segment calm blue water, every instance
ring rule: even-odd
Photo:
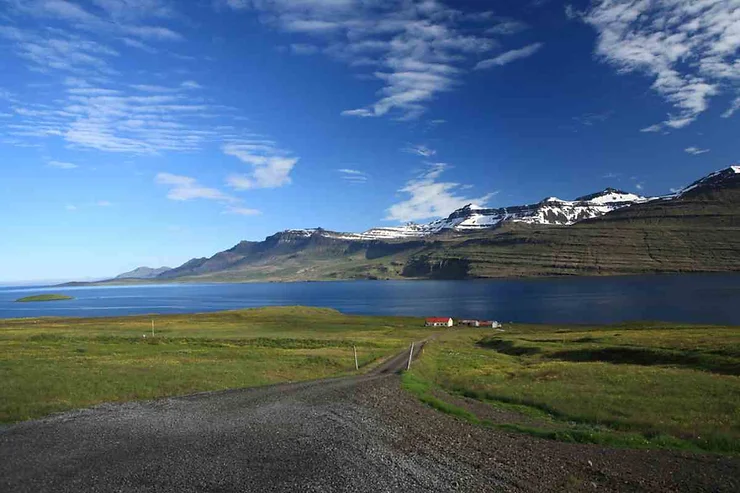
[[[674,275],[600,278],[569,278],[529,280],[443,281],[363,281],[306,283],[206,284],[111,287],[54,288],[0,288],[0,318],[51,316],[105,316],[158,313],[188,313],[274,305],[303,305],[335,308],[345,313],[490,318],[502,321],[566,323],[606,323],[634,320],[660,320],[693,323],[740,324],[740,275]],[[74,296],[76,300],[44,303],[14,303],[17,298],[47,292],[58,292]]]

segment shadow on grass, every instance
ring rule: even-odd
[[[477,346],[494,350],[500,353],[512,356],[528,356],[539,355],[543,358],[571,362],[604,362],[614,364],[626,364],[646,366],[674,366],[727,375],[740,376],[740,361],[734,353],[717,351],[706,352],[690,351],[678,351],[665,349],[622,346],[600,347],[579,347],[551,352],[546,352],[540,347],[528,345],[519,345],[512,341],[496,338],[486,338],[477,342]],[[599,339],[586,337],[572,341],[577,344],[594,343]]]
[[[530,346],[517,346],[511,341],[500,339],[483,339],[477,343],[478,346],[489,349],[493,349],[501,353],[514,356],[521,356],[538,354],[542,351],[539,348]]]
[[[740,362],[727,358],[692,352],[681,352],[643,348],[621,347],[607,347],[605,348],[583,348],[559,351],[546,355],[546,358],[572,362],[605,362],[615,364],[629,364],[647,366],[658,365],[679,366],[722,374],[740,376]]]

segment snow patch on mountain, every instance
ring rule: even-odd
[[[537,225],[559,225],[568,226],[584,220],[597,218],[613,211],[654,200],[672,200],[700,186],[715,187],[727,182],[734,182],[740,172],[740,165],[729,167],[710,174],[674,194],[657,197],[646,197],[610,188],[569,201],[550,196],[535,204],[500,208],[486,208],[471,203],[451,213],[448,217],[425,224],[409,223],[401,226],[373,228],[361,233],[347,233],[333,232],[319,229],[290,230],[286,232],[299,237],[308,237],[315,235],[344,240],[356,240],[360,241],[407,239],[421,238],[444,231],[472,231],[490,229],[507,222]]]

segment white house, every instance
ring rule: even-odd
[[[425,320],[425,326],[434,326],[432,327],[442,326],[453,327],[454,323],[453,319],[448,317],[432,317]]]

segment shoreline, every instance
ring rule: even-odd
[[[520,280],[548,280],[620,278],[650,276],[718,275],[740,275],[740,271],[732,270],[725,271],[657,271],[625,273],[550,275],[484,277],[478,277],[447,279],[421,278],[387,278],[383,279],[365,278],[327,279],[263,280],[197,280],[132,279],[123,281],[108,280],[87,282],[83,281],[72,281],[59,284],[43,285],[42,288],[89,287],[113,287],[157,285],[161,286],[170,285],[249,284],[282,284],[315,283],[358,282],[382,282],[393,281],[398,282],[441,281],[466,282]]]

